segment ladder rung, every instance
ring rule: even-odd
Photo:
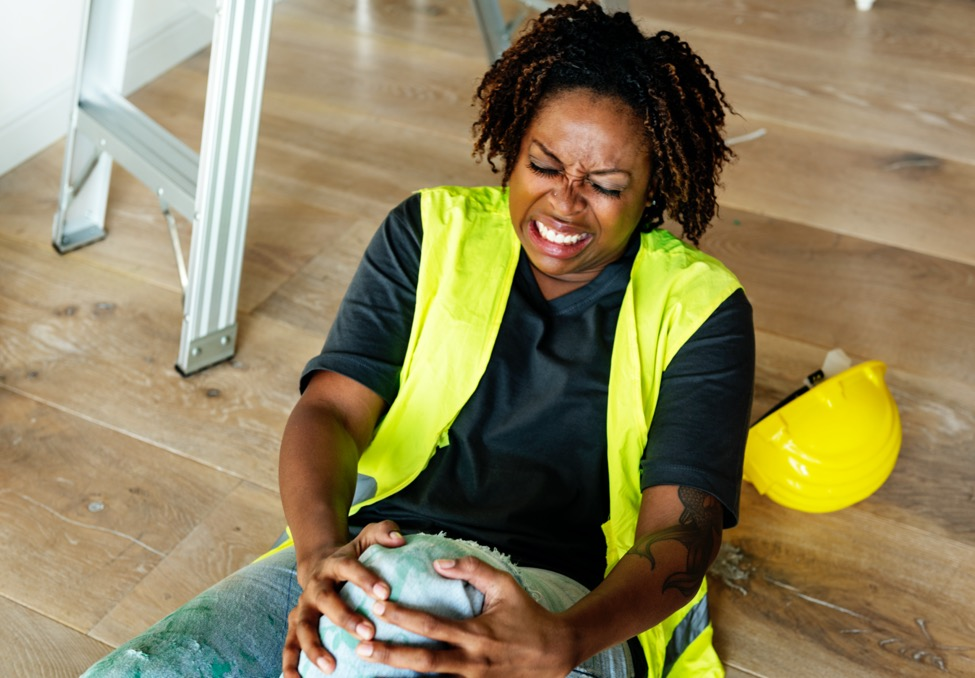
[[[127,170],[148,186],[170,205],[192,221],[194,216],[199,155],[120,95],[103,93],[96,99],[84,99],[79,104],[78,129],[88,136]]]

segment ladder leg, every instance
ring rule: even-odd
[[[176,367],[185,376],[232,357],[235,350],[237,326],[236,315],[247,220],[273,5],[273,0],[229,0],[219,5],[215,16],[193,226],[180,346]]]
[[[500,8],[498,0],[471,0],[475,16],[482,34],[489,62],[492,63],[498,59],[502,53],[510,44],[510,28],[505,21]]]
[[[474,13],[483,38],[490,64],[496,61],[510,44],[513,32],[524,17],[523,13],[510,22],[506,22],[501,11],[499,0],[471,0]],[[606,13],[611,15],[620,12],[628,12],[629,0],[601,0],[601,5]],[[545,0],[520,0],[523,5],[539,12],[558,3]]]
[[[104,150],[104,140],[88,137],[78,129],[80,104],[83,100],[98,98],[101,93],[121,93],[131,25],[132,0],[88,0],[85,8],[79,52],[58,202],[58,210],[54,218],[52,238],[54,247],[62,254],[101,239],[105,236],[104,224],[113,158]]]
[[[607,14],[611,15],[620,12],[629,12],[629,4],[628,0],[601,0],[600,3]]]

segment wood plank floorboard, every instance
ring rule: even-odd
[[[447,54],[440,48],[374,36],[368,37],[327,20],[315,20],[282,12],[275,19],[288,27],[291,40],[276,45],[269,59],[269,79],[276,83],[294,82],[298,88],[288,85],[288,93],[317,91],[323,99],[351,109],[412,123],[430,133],[455,136],[464,142],[468,139],[470,122],[457,128],[458,114],[471,113],[470,104],[476,83],[484,73],[487,60],[476,41],[466,54]],[[353,58],[354,68],[349,68],[349,56],[361,52],[364,38],[369,44],[367,58]],[[287,69],[287,77],[274,77]],[[274,94],[277,90],[273,84],[268,92]],[[295,64],[302,64],[296,71]]]
[[[5,675],[14,677],[33,676],[48,678],[77,678],[80,672],[110,650],[108,646],[78,631],[27,608],[0,595],[0,660]]]
[[[972,7],[968,0],[942,0],[932,3],[921,0],[907,0],[875,4],[874,11],[858,12],[852,2],[839,1],[826,3],[818,0],[796,0],[786,3],[769,0],[749,0],[745,2],[722,0],[697,0],[693,2],[678,0],[632,0],[630,7],[634,14],[661,24],[692,27],[697,32],[712,31],[734,33],[751,39],[752,49],[760,51],[766,42],[798,46],[812,52],[837,54],[854,66],[860,62],[889,63],[905,70],[949,71],[960,79],[975,80],[975,53],[969,34]]]
[[[149,440],[171,452],[185,456],[275,490],[278,443],[287,415],[297,398],[296,375],[307,359],[321,348],[321,338],[266,319],[241,323],[236,358],[185,380],[173,368],[180,324],[179,296],[166,295],[156,288],[96,267],[74,257],[59,257],[49,248],[40,249],[12,241],[0,248],[0,275],[5,281],[0,316],[6,332],[0,376],[4,383],[42,401],[52,402],[142,440]]]
[[[17,547],[0,550],[0,594],[82,631],[90,629],[206,517],[240,481],[111,430],[5,390],[0,390],[0,426],[4,443],[0,450],[4,472],[0,490],[2,544]],[[19,557],[24,554],[44,554],[45,567],[40,569],[34,559]]]
[[[328,248],[311,259],[302,270],[288,281],[255,310],[256,314],[265,315],[292,326],[303,329],[324,338],[337,312],[345,291],[349,284],[369,241],[375,233],[377,221],[373,219],[350,219],[343,232],[328,238]]]
[[[70,676],[271,545],[283,526],[276,481],[277,448],[301,367],[318,351],[363,250],[385,213],[414,190],[430,185],[495,183],[497,177],[470,159],[471,95],[488,61],[469,5],[453,0],[286,0],[276,5],[240,297],[238,353],[233,360],[183,380],[173,369],[181,319],[180,291],[166,227],[153,194],[120,169],[114,172],[106,241],[61,257],[49,245],[64,143],[56,144],[0,178],[0,662],[8,675]],[[739,274],[755,309],[758,358],[754,417],[795,389],[834,346],[858,359],[882,359],[903,423],[903,442],[896,467],[881,490],[854,507],[824,516],[795,512],[743,486],[741,524],[725,534],[725,548],[710,574],[716,643],[730,676],[975,676],[975,477],[971,463],[975,435],[975,251],[969,217],[975,210],[975,6],[969,0],[879,0],[871,12],[857,12],[852,1],[630,0],[645,29],[673,28],[711,63],[741,117],[729,119],[730,136],[764,130],[766,135],[735,147],[740,159],[726,170],[720,220],[702,244]],[[205,50],[132,95],[133,102],[195,149],[199,145],[209,56]],[[189,224],[179,221],[184,251],[190,243]],[[517,12],[517,2],[504,0],[506,17]]]
[[[878,146],[838,139],[823,133],[805,131],[770,120],[751,123],[749,127],[767,129],[766,136],[735,148],[739,159],[726,170],[721,203],[727,207],[759,206],[760,214],[814,226],[827,231],[854,236],[963,263],[975,264],[975,238],[970,237],[969,215],[975,211],[975,197],[968,188],[975,185],[975,166]],[[803,176],[817,175],[820,179],[812,183],[798,175],[795,168],[804,167]],[[737,121],[731,127],[742,127]]]
[[[353,0],[336,0],[329,12],[323,13],[317,0],[288,0],[288,15],[307,21],[325,22],[346,32],[395,39],[407,46],[420,46],[442,52],[449,56],[461,56],[487,59],[474,16],[464,4],[448,0],[428,0],[418,3],[405,3],[400,0],[374,0],[364,3]],[[523,6],[514,0],[500,0],[499,6],[505,19],[513,21],[523,10]]]
[[[724,550],[711,573],[714,621],[719,653],[728,661],[763,675],[780,675],[783,666],[794,676],[916,676],[928,671],[963,676],[975,669],[975,628],[967,604],[975,594],[969,568],[975,547],[905,527],[894,520],[854,508],[832,514],[798,514],[757,496],[748,484],[743,491],[743,522],[726,535]]]
[[[702,249],[717,256],[738,275],[754,307],[756,327],[826,347],[839,347],[863,359],[878,359],[907,371],[953,380],[961,380],[975,362],[975,343],[957,339],[975,334],[975,267],[912,251],[828,232],[814,227],[725,207],[702,243]]]
[[[285,525],[278,494],[245,482],[234,488],[158,566],[138,583],[127,596],[92,628],[90,635],[112,646],[117,646],[139,633],[201,592],[252,561],[268,550]]]
[[[733,663],[727,663],[725,667],[726,671],[726,678],[744,678],[761,677],[761,674],[755,673],[734,665]]]
[[[750,125],[759,125],[769,118],[792,127],[833,135],[839,140],[853,143],[864,142],[917,154],[971,164],[975,158],[975,78],[960,78],[954,70],[931,69],[922,71],[914,60],[909,64],[887,60],[851,59],[843,53],[809,48],[801,43],[770,41],[755,50],[754,39],[734,29],[703,30],[694,24],[664,23],[690,41],[692,45],[714,69],[736,112]]]

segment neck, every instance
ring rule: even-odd
[[[548,276],[540,271],[532,265],[531,269],[542,296],[548,301],[555,299],[583,287],[591,281],[591,279],[579,280],[565,280]]]

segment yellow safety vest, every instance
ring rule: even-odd
[[[397,395],[358,464],[360,486],[351,513],[400,491],[419,475],[438,448],[447,445],[447,432],[484,374],[502,321],[521,248],[510,220],[507,191],[496,187],[471,188],[443,187],[420,192],[423,233],[414,317]],[[607,574],[633,544],[641,500],[640,465],[655,407],[662,373],[679,349],[730,294],[740,287],[736,278],[718,261],[685,244],[664,230],[643,234],[616,326],[608,388],[607,439],[611,515],[603,527],[607,543]],[[651,676],[699,677],[725,675],[712,645],[705,584],[686,606],[640,636]]]

